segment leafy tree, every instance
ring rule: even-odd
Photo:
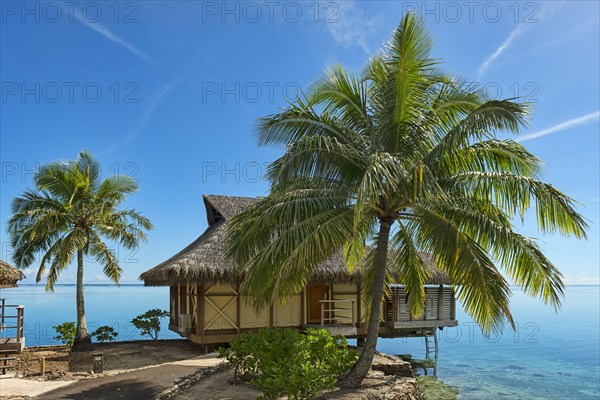
[[[91,333],[91,336],[95,338],[98,342],[102,343],[106,341],[115,341],[118,335],[116,331],[110,326],[99,326],[95,331]]]
[[[149,310],[142,314],[136,317],[131,321],[134,326],[141,331],[141,335],[145,336],[149,336],[155,341],[157,341],[160,330],[160,319],[163,318],[169,317],[169,312],[165,310],[161,310],[157,308]]]
[[[53,338],[67,346],[72,346],[75,339],[76,331],[76,326],[74,322],[65,322],[61,324],[52,327],[58,335]]]
[[[52,290],[61,273],[76,259],[77,267],[77,285],[76,289],[77,311],[77,328],[73,350],[89,347],[91,342],[86,323],[83,282],[84,256],[90,257],[102,266],[105,275],[118,284],[122,271],[115,253],[104,240],[115,242],[127,249],[137,248],[146,238],[144,231],[152,228],[151,222],[145,217],[131,209],[118,210],[119,206],[127,196],[138,189],[137,183],[129,176],[117,175],[101,180],[101,167],[89,151],[81,151],[74,162],[53,162],[43,166],[34,174],[35,190],[28,190],[13,200],[12,209],[13,214],[8,222],[11,244],[15,250],[13,258],[18,267],[25,268],[34,263],[37,254],[41,254],[41,260],[35,281],[40,281],[46,273],[46,290]]]
[[[510,287],[499,268],[528,294],[558,309],[563,293],[562,275],[532,239],[517,232],[513,220],[534,214],[541,232],[586,238],[587,221],[574,209],[574,201],[539,177],[541,161],[515,140],[498,138],[499,132],[518,133],[528,124],[529,106],[510,99],[494,100],[441,70],[439,62],[430,57],[433,40],[417,16],[406,14],[386,45],[368,64],[360,76],[337,66],[329,68],[308,94],[291,102],[287,108],[258,122],[258,144],[284,147],[285,154],[271,164],[267,175],[271,185],[269,195],[232,220],[228,232],[229,254],[245,273],[242,290],[249,295],[257,308],[302,291],[316,265],[342,250],[349,269],[361,268],[365,278],[366,298],[370,304],[365,342],[358,361],[343,383],[347,386],[359,386],[372,362],[377,342],[381,302],[392,272],[405,286],[413,316],[423,315],[425,304],[424,285],[430,274],[421,254],[431,253],[438,267],[453,280],[458,299],[486,334],[502,329],[505,319],[514,326],[509,307]]]

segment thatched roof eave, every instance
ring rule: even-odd
[[[237,285],[243,280],[243,276],[226,256],[226,237],[227,220],[242,212],[258,200],[253,198],[210,195],[203,195],[209,226],[205,232],[181,251],[155,267],[141,274],[140,279],[144,281],[144,286],[159,286],[215,284]],[[362,273],[358,267],[352,274],[348,269],[342,252],[338,251],[328,259],[316,266],[309,281],[320,283],[359,283],[363,278]],[[437,269],[431,256],[424,254],[423,259],[430,269],[431,277],[427,284],[450,284],[448,277]]]
[[[22,271],[1,260],[0,261],[0,289],[8,288],[17,287],[17,282],[25,278],[25,276]]]

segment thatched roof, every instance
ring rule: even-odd
[[[24,274],[21,271],[5,262],[0,259],[0,288],[9,288],[17,286],[17,281],[25,278]]]
[[[180,284],[238,284],[242,278],[233,264],[226,259],[225,243],[227,220],[242,212],[258,200],[254,198],[212,195],[203,195],[209,226],[205,232],[193,242],[174,256],[140,275],[146,286],[168,286]],[[345,264],[342,253],[339,252],[315,268],[311,280],[315,282],[357,282],[362,278],[358,273],[350,274]],[[428,283],[433,284],[449,284],[448,278],[434,267],[431,257],[424,257],[431,268],[432,276]]]

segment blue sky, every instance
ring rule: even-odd
[[[508,2],[396,2],[392,1],[296,2],[193,2],[189,1],[89,2],[1,2],[0,120],[1,144],[0,220],[4,224],[10,215],[10,200],[32,184],[32,174],[36,166],[58,159],[73,159],[79,150],[86,148],[98,155],[107,176],[117,172],[134,175],[142,188],[125,203],[143,212],[156,224],[147,242],[134,255],[119,251],[125,283],[136,283],[138,274],[171,256],[197,237],[206,227],[202,193],[254,196],[266,194],[267,184],[257,176],[280,151],[256,146],[252,131],[257,118],[276,112],[296,89],[308,86],[327,66],[338,63],[357,72],[382,44],[407,10],[421,13],[436,39],[434,56],[443,59],[447,70],[486,87],[491,95],[502,98],[522,96],[536,103],[532,127],[519,139],[546,162],[543,178],[582,203],[580,210],[591,222],[589,241],[539,236],[533,218],[526,219],[522,232],[540,238],[543,249],[565,274],[567,283],[599,283],[599,144],[599,36],[599,3],[595,1]],[[88,264],[86,273],[88,282],[104,282],[99,266]],[[6,232],[2,229],[0,258],[11,259]],[[68,269],[60,280],[64,283],[74,282],[75,269]],[[28,282],[34,278],[34,272],[28,271]]]

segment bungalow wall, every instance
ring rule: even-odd
[[[311,294],[312,286],[308,286],[302,293],[291,297],[283,304],[275,304],[256,312],[252,305],[247,304],[245,296],[240,296],[238,287],[227,285],[179,285],[170,287],[170,329],[187,337],[193,342],[207,344],[223,343],[239,338],[241,333],[256,331],[261,328],[274,327],[303,329],[307,326],[320,326],[321,314],[321,303],[315,304],[315,293]],[[392,289],[390,298],[381,303],[380,322],[380,334],[394,336],[394,329],[438,327],[457,325],[454,320],[454,297],[450,287],[428,288],[427,313],[417,321],[413,321],[408,310],[403,289],[396,287]],[[348,300],[335,305],[326,303],[325,310],[335,307],[335,311],[325,312],[326,316],[335,315],[335,321],[328,321],[330,325],[352,327],[353,330],[331,331],[352,336],[362,336],[366,334],[366,304],[362,303],[360,293],[360,284],[330,284],[321,286],[317,298]],[[181,329],[179,318],[180,314],[189,314],[188,329]]]
[[[222,343],[239,337],[240,333],[255,331],[261,328],[272,327],[281,327],[300,328],[304,323],[303,294],[292,296],[283,304],[276,304],[271,307],[265,307],[257,313],[251,304],[247,304],[245,296],[240,296],[237,287],[229,285],[179,285],[170,287],[170,329],[184,335],[194,342],[201,343]],[[189,314],[189,328],[186,332],[181,329],[179,318],[180,314]]]

